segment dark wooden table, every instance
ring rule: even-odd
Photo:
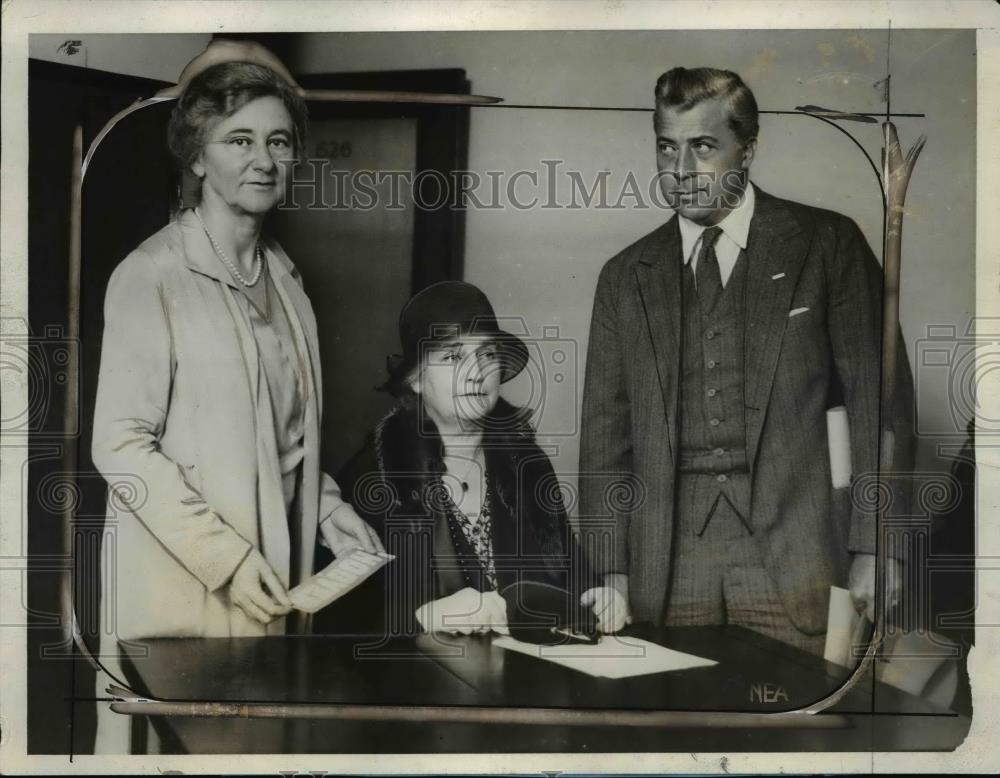
[[[488,637],[455,638],[434,636],[378,642],[368,638],[314,636],[232,639],[163,639],[143,641],[142,651],[122,660],[127,680],[139,696],[160,700],[382,706],[434,706],[452,708],[557,708],[575,711],[693,711],[692,716],[656,726],[484,723],[459,723],[437,720],[335,720],[311,718],[215,718],[178,715],[150,717],[165,751],[196,753],[669,752],[952,750],[962,742],[970,720],[888,686],[867,681],[857,685],[828,712],[772,724],[770,720],[719,724],[718,712],[762,714],[793,710],[819,701],[840,686],[846,670],[739,627],[653,629],[639,625],[628,632],[678,650],[717,660],[715,666],[622,679],[598,678],[494,646]],[[135,748],[142,749],[144,716],[135,716]]]

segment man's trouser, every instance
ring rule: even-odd
[[[745,627],[817,655],[823,656],[825,635],[806,635],[791,622],[780,600],[771,575],[764,567],[761,553],[747,523],[724,496],[720,496],[721,486],[716,474],[682,474],[680,478],[675,530],[672,583],[665,621],[668,626],[712,625],[731,624]],[[749,476],[746,472],[727,475],[727,479],[747,479],[742,483],[728,483],[729,488],[749,488]],[[807,564],[809,560],[788,560],[789,564]]]

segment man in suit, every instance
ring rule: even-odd
[[[594,300],[583,403],[581,446],[581,515],[597,567],[627,602],[633,619],[670,625],[739,624],[814,653],[822,654],[830,584],[849,585],[856,606],[871,613],[875,584],[876,521],[874,507],[851,499],[851,488],[833,484],[827,442],[827,409],[846,404],[854,477],[875,473],[878,459],[881,328],[881,269],[855,223],[840,214],[772,197],[748,181],[758,130],[758,109],[753,95],[736,73],[708,68],[673,68],[657,80],[654,122],[660,189],[675,214],[670,220],[608,261],[601,272]],[[635,504],[608,506],[608,485],[624,476],[638,481]],[[904,421],[912,403],[912,380],[902,347],[896,392]],[[897,467],[911,449],[905,429],[897,430]],[[886,578],[892,598],[899,584],[898,562],[890,560]],[[601,516],[614,517],[603,537]]]

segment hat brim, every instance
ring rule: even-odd
[[[488,325],[481,327],[477,323],[464,333],[491,337],[499,349],[500,375],[501,383],[506,383],[522,372],[529,359],[529,350],[521,338],[509,332],[495,328],[495,321],[492,326]],[[419,362],[419,352],[429,344],[433,343],[441,338],[430,338],[421,345],[416,346],[413,351],[402,355],[390,355],[387,359],[387,368],[392,380],[398,381]]]
[[[494,317],[486,317],[474,321],[470,327],[461,331],[467,334],[481,336],[487,336],[493,339],[500,352],[501,383],[505,383],[518,375],[525,367],[529,359],[529,353],[527,347],[521,338],[498,327]]]
[[[528,361],[529,355],[527,347],[520,337],[505,331],[501,330],[493,334],[500,351],[501,373],[501,382],[505,383],[518,375],[524,368]]]

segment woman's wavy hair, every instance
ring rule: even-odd
[[[269,68],[255,63],[238,61],[219,63],[208,68],[191,80],[174,107],[167,130],[168,147],[183,172],[189,170],[204,146],[206,137],[216,123],[234,114],[251,101],[263,97],[277,97],[283,102],[292,120],[294,150],[298,155],[304,144],[308,114],[304,100],[286,80]]]

